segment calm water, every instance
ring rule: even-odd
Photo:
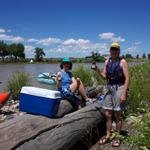
[[[60,70],[59,65],[61,64],[0,64],[0,82],[2,82],[2,84],[0,84],[0,92],[2,91],[9,77],[14,73],[18,71],[25,71],[31,74],[32,84],[33,86],[52,89],[53,87],[49,85],[42,84],[37,81],[37,76],[41,73],[46,72],[55,73],[59,71]],[[91,66],[91,64],[89,63],[85,63],[87,64],[83,64],[86,68],[90,68]],[[100,68],[103,68],[104,64],[105,63],[100,63],[98,64]],[[135,65],[140,63],[138,62],[131,63],[128,65]],[[74,63],[73,68],[78,66],[79,65],[81,64],[75,64]]]
[[[25,71],[29,73],[30,73],[32,81],[32,85],[38,87],[47,88],[51,89],[49,88],[56,88],[53,86],[47,85],[39,83],[37,80],[37,76],[41,73],[45,72],[54,73],[58,72],[60,69],[59,65],[61,64],[0,64],[0,82],[2,82],[2,84],[0,84],[0,92],[2,91],[9,77],[16,72],[21,71]],[[89,63],[85,63],[87,64],[83,64],[85,67],[90,68],[91,66],[91,64]],[[77,65],[81,65],[82,64],[73,64],[73,68],[79,66]],[[103,67],[104,64],[102,62],[101,64],[97,64],[101,67]]]

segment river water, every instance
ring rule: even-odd
[[[14,73],[23,71],[28,72],[31,76],[31,81],[32,81],[31,85],[33,86],[45,88],[51,89],[50,88],[54,89],[56,87],[48,85],[47,85],[40,83],[37,81],[37,77],[39,74],[44,72],[55,73],[59,71],[60,71],[60,65],[59,63],[57,64],[0,64],[0,82],[3,82],[0,85],[0,92],[2,92],[7,82],[8,78],[12,76],[12,74],[16,74]],[[73,68],[77,67],[78,65],[82,65],[88,68],[92,67],[90,63],[83,64],[79,64],[75,63],[74,65],[73,63]],[[101,67],[103,67],[104,64],[102,63],[97,64]]]
[[[2,92],[4,88],[9,77],[11,77],[11,75],[19,71],[19,72],[22,71],[28,72],[31,76],[31,81],[32,81],[31,85],[34,86],[44,88],[53,89],[56,87],[52,86],[43,84],[38,82],[37,80],[37,76],[41,73],[45,72],[54,73],[58,72],[60,69],[59,64],[0,64],[0,82],[3,82],[0,85],[0,92]],[[90,68],[91,66],[91,64],[89,63],[83,64],[79,64],[75,63],[74,65],[73,63],[73,68],[77,67],[78,65],[82,65],[87,68]],[[103,69],[104,63],[98,63],[98,66]],[[135,63],[130,63],[129,66],[139,64],[139,62],[133,62]]]

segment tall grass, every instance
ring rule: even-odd
[[[150,63],[147,63],[143,64],[129,68],[130,79],[129,92],[129,97],[128,104],[129,102],[128,108],[128,112],[132,112],[135,113],[139,111],[149,111],[150,97]]]
[[[82,66],[84,65],[81,65],[73,69],[73,74],[76,79],[77,77],[81,79],[81,80],[85,86],[91,86],[92,84],[92,78],[90,78],[94,75],[92,75],[92,71],[91,70],[84,67]]]
[[[138,116],[139,112],[143,114],[142,120],[141,118],[138,123],[135,123],[135,134],[132,135],[126,139],[126,141],[127,143],[137,147],[142,150],[146,150],[150,149],[149,141],[150,141],[150,94],[150,63],[145,63],[140,65],[134,66],[129,68],[129,72],[130,80],[128,98],[128,111],[127,109],[128,114],[135,114]],[[80,77],[80,78],[87,87],[88,84],[88,86],[92,85],[92,77],[96,78],[97,79],[99,84],[105,84],[105,82],[100,78],[99,78],[97,73],[89,69],[84,68],[83,66],[79,66],[77,69],[76,67],[74,71],[73,69],[73,73],[75,74],[75,77]]]
[[[149,110],[150,98],[150,63],[145,63],[140,65],[134,66],[129,68],[129,72],[130,80],[128,98],[128,112],[131,113],[136,113],[140,111],[147,111]],[[98,83],[99,84],[106,84],[106,81],[102,79],[102,78],[98,76],[98,73],[90,69],[88,69],[84,67],[82,66],[83,65],[79,66],[73,70],[73,73],[75,77],[79,77],[81,79],[85,86],[92,86],[93,84],[93,77],[95,81],[96,79]]]
[[[11,93],[12,98],[15,100],[17,100],[19,96],[20,91],[23,85],[24,86],[30,85],[30,80],[31,82],[30,78],[30,74],[26,72],[18,72],[13,74],[9,77],[9,78],[5,88],[3,89],[6,91],[10,91]]]
[[[105,82],[106,81],[102,80],[103,79],[99,77],[97,72],[90,69],[85,68],[83,65],[81,65],[73,69],[73,73],[75,78],[79,77],[85,86],[91,86],[95,83],[93,82],[97,82],[99,84],[104,84]]]

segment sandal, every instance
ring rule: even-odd
[[[113,147],[119,147],[121,143],[121,142],[120,138],[116,138],[116,140],[115,138],[112,144]]]
[[[109,142],[110,141],[110,137],[107,137],[106,136],[102,137],[99,141],[99,145],[105,144]]]

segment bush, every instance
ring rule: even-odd
[[[73,74],[76,79],[77,77],[81,79],[81,80],[85,86],[91,86],[93,82],[92,81],[92,77],[91,79],[92,75],[92,74],[91,70],[86,68],[81,65],[79,66],[74,69],[73,70]]]
[[[79,77],[85,86],[92,86],[94,82],[97,82],[99,84],[105,84],[105,81],[100,77],[99,76],[97,72],[90,69],[85,68],[83,65],[81,65],[79,66],[74,69],[73,68],[73,73],[75,78],[78,77]]]
[[[23,85],[24,86],[30,85],[30,74],[25,72],[18,72],[16,73],[11,75],[9,78],[5,88],[3,89],[6,91],[10,91],[11,93],[12,98],[15,100],[16,100],[20,97],[19,96],[20,91]]]

